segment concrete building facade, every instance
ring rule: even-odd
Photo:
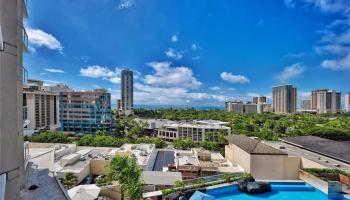
[[[59,103],[60,123],[62,131],[81,132],[93,133],[99,130],[111,130],[112,126],[111,96],[106,90],[100,89],[95,89],[97,90],[86,92],[61,92],[59,98]]]
[[[28,16],[25,1],[21,0],[0,0],[0,88],[0,164],[0,200],[9,199],[13,200],[20,199],[20,189],[24,183],[24,154],[23,131],[23,104],[22,99],[23,71],[23,51],[26,51],[28,47],[28,37],[23,25],[23,18]]]
[[[218,135],[219,131],[223,131],[229,134],[231,133],[231,129],[228,127],[221,125],[215,124],[195,123],[197,122],[191,123],[183,123],[179,122],[179,123],[174,122],[172,123],[166,124],[160,128],[159,127],[157,137],[161,138],[167,141],[173,141],[178,138],[185,139],[185,138],[189,138],[193,140],[195,142],[203,142],[207,139],[214,140],[212,141],[217,141],[218,139]]]
[[[341,93],[334,90],[323,89],[321,90],[316,90],[312,91],[312,99],[311,97],[312,104],[312,109],[317,111],[315,112],[320,113],[339,113],[341,110]]]
[[[273,109],[275,113],[283,114],[290,113],[294,113],[296,112],[297,94],[297,89],[291,85],[283,85],[274,87],[273,88],[272,94],[273,98]]]
[[[303,110],[307,111],[305,110],[311,110],[311,105],[312,107],[311,103],[311,100],[309,99],[305,100],[301,100],[300,103],[300,108],[303,112]]]
[[[267,102],[267,97],[265,96],[261,96],[257,97],[253,97],[253,103],[258,104],[262,104]]]
[[[59,122],[59,95],[48,91],[43,88],[43,81],[35,80],[28,80],[27,84],[23,85],[23,103],[26,108],[26,112],[24,113],[25,117],[28,121],[25,127],[25,133],[33,131],[32,132],[44,129],[51,130],[55,130],[60,127]]]
[[[133,71],[132,71],[128,69],[124,69],[121,73],[121,99],[120,106],[118,106],[120,110],[120,114],[128,116],[133,114]]]
[[[345,112],[350,112],[350,92],[344,96],[345,100],[344,98],[344,106]]]

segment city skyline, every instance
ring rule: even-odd
[[[85,3],[61,1],[51,4],[44,1],[29,1],[29,19],[25,22],[29,38],[29,54],[25,56],[24,63],[29,72],[30,78],[44,80],[46,84],[65,83],[77,90],[89,90],[102,87],[111,91],[113,104],[120,96],[120,71],[124,68],[129,68],[134,71],[135,104],[202,106],[207,105],[223,105],[224,101],[235,99],[250,100],[252,96],[264,95],[271,98],[272,86],[290,83],[298,88],[298,99],[310,98],[310,92],[315,89],[327,88],[342,91],[342,98],[350,90],[346,84],[350,76],[349,33],[350,19],[346,9],[350,3],[345,1],[329,2],[322,4],[312,1],[292,0],[268,1],[263,5],[246,1],[217,1],[213,2],[199,1],[186,2],[130,0],[113,0],[91,1]],[[50,14],[50,20],[45,16]]]

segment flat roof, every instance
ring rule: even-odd
[[[182,181],[182,176],[181,172],[168,172],[150,171],[143,171],[142,173],[142,177],[144,184],[149,185],[171,185],[171,186],[175,185],[175,182],[178,181]]]
[[[263,142],[279,150],[282,146],[283,147],[282,151],[286,152],[289,156],[295,156],[304,158],[319,164],[325,167],[331,168],[335,168],[350,172],[350,164],[331,158],[327,156],[322,155],[297,146],[286,143],[282,141],[265,141]]]
[[[336,141],[318,137],[314,136],[299,136],[297,137],[290,137],[282,139],[283,142],[314,152],[318,153],[337,160],[350,164],[350,147],[349,143]]]
[[[227,138],[228,142],[237,146],[246,152],[250,154],[261,155],[288,155],[288,154],[263,143],[259,140],[253,139],[248,137],[244,135],[228,135]]]
[[[155,162],[153,167],[153,171],[163,171],[163,167],[168,167],[169,164],[174,164],[175,162],[175,152],[173,151],[165,151],[162,150],[158,151]]]

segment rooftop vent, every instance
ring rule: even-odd
[[[283,146],[280,146],[279,149],[287,149]]]

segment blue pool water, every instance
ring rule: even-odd
[[[216,197],[216,200],[275,200],[329,200],[328,196],[324,193],[307,184],[303,183],[271,183],[272,191],[267,193],[256,195],[250,195],[243,193],[239,192],[237,185],[227,186],[208,190],[206,193],[215,197]],[[340,196],[332,200],[344,200],[346,199]]]

